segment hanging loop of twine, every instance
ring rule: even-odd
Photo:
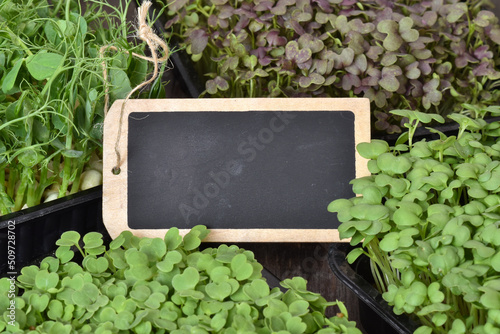
[[[108,76],[106,64],[104,57],[105,51],[109,49],[117,52],[121,51],[134,56],[148,61],[154,63],[154,71],[151,77],[138,85],[128,93],[121,106],[121,108],[117,136],[115,144],[116,163],[112,170],[113,174],[117,175],[120,173],[121,157],[119,146],[122,129],[124,110],[126,103],[132,95],[134,93],[145,86],[151,83],[157,78],[159,70],[158,64],[166,61],[169,57],[169,49],[165,41],[157,36],[146,22],[147,14],[149,9],[152,4],[150,1],[145,1],[138,9],[138,36],[142,41],[146,42],[151,51],[152,57],[149,57],[125,50],[121,50],[112,45],[105,45],[101,47],[99,53],[102,60],[103,77],[105,88],[104,115],[107,115],[109,104],[109,95]],[[159,58],[157,52],[158,48],[162,49],[164,54],[163,57]]]

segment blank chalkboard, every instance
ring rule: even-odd
[[[350,182],[353,178],[368,175],[366,164],[357,154],[355,148],[357,143],[369,140],[369,108],[367,99],[296,99],[225,99],[131,100],[126,102],[122,119],[120,146],[123,158],[120,175],[112,175],[111,170],[115,162],[115,146],[122,101],[116,102],[108,114],[105,125],[103,209],[104,221],[113,237],[126,228],[139,235],[162,236],[168,228],[176,226],[184,232],[199,224],[205,225],[213,232],[209,235],[210,241],[252,242],[287,241],[338,241],[336,216],[325,209],[333,199],[353,197]]]

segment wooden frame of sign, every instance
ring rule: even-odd
[[[316,134],[315,126],[321,127],[340,124],[346,116],[353,116],[347,121],[348,126],[343,125],[341,129],[332,129],[333,132],[344,131],[343,128],[353,128],[354,143],[347,145],[352,139],[347,139],[336,146],[350,146],[349,150],[353,157],[352,166],[339,167],[344,169],[355,169],[351,176],[357,177],[371,175],[367,169],[367,160],[359,156],[354,148],[358,143],[370,141],[370,112],[369,100],[364,98],[247,98],[247,99],[156,99],[156,100],[128,100],[123,109],[121,133],[118,150],[121,153],[120,174],[115,175],[111,171],[116,164],[115,141],[117,140],[122,103],[125,101],[121,100],[115,102],[109,111],[104,124],[104,156],[103,157],[103,219],[106,227],[113,239],[124,230],[129,230],[137,236],[163,237],[170,227],[178,227],[182,235],[188,232],[193,225],[204,224],[212,231],[205,240],[210,242],[335,242],[340,241],[338,231],[333,225],[333,222],[336,221],[336,214],[327,213],[332,220],[332,227],[328,223],[320,228],[316,226],[310,227],[309,221],[302,220],[301,226],[288,227],[287,222],[291,220],[290,217],[300,216],[301,210],[306,210],[310,205],[304,204],[304,208],[297,208],[298,205],[281,209],[278,206],[265,213],[268,218],[263,225],[253,225],[246,228],[244,220],[236,229],[227,224],[219,228],[217,217],[221,216],[216,207],[225,201],[225,208],[231,208],[231,198],[222,200],[222,187],[230,182],[223,183],[222,180],[217,189],[215,182],[205,184],[205,188],[201,184],[198,190],[198,201],[183,207],[179,205],[180,210],[187,222],[191,218],[199,218],[189,226],[184,221],[169,221],[171,216],[170,212],[161,212],[154,217],[164,217],[160,227],[147,225],[143,229],[141,219],[129,219],[132,216],[148,215],[160,206],[149,206],[156,198],[164,196],[160,189],[152,191],[151,187],[156,187],[155,184],[163,183],[169,185],[176,174],[178,177],[184,170],[190,170],[195,165],[200,168],[199,160],[191,161],[189,166],[177,167],[178,172],[170,172],[170,181],[165,181],[167,166],[159,175],[156,169],[151,169],[151,165],[156,165],[156,159],[165,159],[160,153],[153,151],[175,144],[177,139],[182,140],[181,146],[189,141],[189,148],[196,147],[196,154],[205,154],[210,143],[205,140],[206,138],[213,138],[213,133],[216,133],[217,138],[223,138],[226,130],[234,132],[226,142],[233,143],[235,149],[242,132],[247,136],[246,128],[238,128],[242,122],[253,122],[254,117],[267,117],[269,127],[277,130],[272,134],[269,130],[263,131],[262,123],[259,125],[257,123],[253,129],[262,129],[258,134],[261,141],[259,145],[273,140],[274,137],[276,144],[274,142],[268,146],[283,146],[301,136],[308,138]],[[296,134],[290,134],[290,137],[280,143],[278,129],[282,129],[284,124],[288,124],[286,117],[281,117],[287,113],[296,113],[289,117],[299,115],[298,119],[316,111],[318,117],[337,117],[337,119],[330,120],[329,118],[314,121],[312,127],[302,131],[299,126]],[[218,116],[227,117],[220,113],[227,113],[228,121],[245,113],[245,118],[224,128],[214,130],[211,136],[196,138],[200,128],[191,129],[196,113],[204,113],[203,119],[198,123],[211,124]],[[168,142],[157,143],[159,139],[143,138],[157,130],[152,129],[158,127],[158,123],[170,123],[183,116],[190,116],[178,122],[185,122],[176,125],[172,124],[169,132],[177,133],[175,137],[168,139]],[[268,161],[281,154],[272,151],[271,148],[262,149],[264,145],[258,146],[254,143],[254,148],[242,144],[237,147],[240,153],[246,152],[246,161],[251,161],[250,159],[262,154],[262,161]],[[226,181],[229,175],[236,181],[229,185],[240,187],[227,196],[239,195],[242,191],[237,190],[243,186],[238,184],[244,178],[233,177],[246,166],[231,165],[236,174],[225,173]],[[131,170],[132,160],[129,161],[132,155],[140,160],[135,162],[135,165],[144,163],[144,172],[152,175],[141,175],[141,180],[136,182],[132,178],[140,174],[143,168]],[[209,203],[214,217],[209,217],[201,209],[209,206],[203,206],[203,195],[199,189],[205,189],[205,199],[215,197],[212,201],[215,204]],[[315,139],[317,142],[304,143],[304,145],[295,143],[289,152],[297,152],[308,147],[320,147],[320,139]],[[313,156],[300,157],[298,159],[315,160],[317,156],[327,157],[332,151],[313,153]],[[345,155],[347,160],[347,154],[339,154],[332,163],[332,169],[341,166]],[[254,177],[253,181],[244,184],[251,188],[251,184],[275,182]],[[352,192],[349,183],[352,178],[349,176],[338,182]],[[323,175],[320,175],[320,182],[306,180],[312,187],[321,187]],[[265,210],[266,203],[255,204],[253,211]],[[134,126],[134,139],[129,143],[129,130]],[[177,156],[180,151],[171,151],[172,159],[183,160]],[[285,157],[279,162],[280,169],[289,162]],[[330,201],[336,199],[331,190],[322,190],[325,192],[331,191],[327,198]],[[182,185],[189,189],[191,183],[194,182],[192,177]],[[265,198],[266,192],[253,196],[252,199]],[[280,218],[280,213],[287,211],[290,214],[284,218]],[[327,204],[321,204],[319,211],[326,211]],[[238,220],[238,214],[230,216],[235,223]],[[281,118],[283,121],[278,128],[276,119]],[[150,192],[156,192],[153,198],[147,198]],[[165,118],[157,118],[157,116],[168,117],[168,121],[160,121]],[[183,158],[187,153],[185,148],[182,148]],[[288,179],[298,179],[302,177],[293,176]],[[167,202],[172,196],[161,199]],[[183,130],[197,133],[190,135]],[[211,172],[212,178],[220,177]],[[343,116],[334,116],[343,111]],[[349,137],[340,133],[340,138]],[[160,186],[167,190],[171,189],[167,186]],[[271,194],[271,200],[278,196]],[[148,118],[150,123],[142,123]],[[139,207],[131,209],[131,204]],[[222,147],[229,144],[216,144]],[[134,204],[128,201],[133,197]],[[252,223],[259,220],[251,218]],[[287,203],[295,198],[286,199]],[[330,130],[322,131],[328,134]],[[207,169],[201,172],[207,174]],[[214,194],[220,194],[218,199]],[[303,195],[309,199],[309,194]],[[166,162],[162,160],[158,165]],[[260,162],[253,165],[260,166]],[[222,151],[215,154],[224,154]],[[279,193],[288,193],[286,190]],[[173,115],[179,115],[172,119]],[[242,202],[246,203],[244,197]],[[162,211],[164,206],[160,205]],[[192,189],[190,195],[193,196]]]

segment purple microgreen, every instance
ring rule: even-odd
[[[271,56],[277,58],[278,58],[284,55],[285,53],[285,48],[283,47],[276,47],[278,48],[273,48],[270,52]]]
[[[264,23],[259,21],[260,20],[252,20],[249,24],[248,29],[252,32],[257,32],[263,29],[264,25]]]
[[[225,91],[230,88],[229,87],[227,80],[219,76],[215,78],[207,81],[206,84],[206,89],[209,94],[216,94],[218,90]]]
[[[304,34],[299,37],[298,42],[299,46],[301,49],[308,48],[310,49],[312,53],[316,53],[320,51],[324,48],[324,43],[320,39],[316,38],[309,34]]]
[[[446,16],[446,20],[450,23],[454,23],[458,21],[463,15],[467,13],[467,4],[463,3],[454,3],[456,4],[452,4],[444,6],[443,5],[444,12],[447,13]]]
[[[396,65],[390,65],[392,66],[384,67],[382,70],[382,77],[379,83],[381,87],[388,91],[389,92],[395,92],[399,89],[400,85],[399,80],[396,78],[403,73],[400,67]]]
[[[475,24],[479,26],[484,28],[488,26],[493,22],[497,19],[496,18],[495,14],[490,11],[485,10],[481,10],[476,16],[473,21],[474,23]]]
[[[493,28],[489,27],[488,27],[486,31],[488,37],[494,42],[499,45],[500,45],[500,28],[497,26]]]
[[[366,56],[364,54],[360,54],[355,57],[354,62],[350,66],[346,67],[346,71],[354,75],[360,75],[366,71],[368,65]]]
[[[420,60],[424,60],[428,59],[432,57],[432,51],[428,49],[421,49],[419,50],[413,50],[412,53],[415,57],[416,58]]]
[[[291,41],[287,43],[285,50],[285,54],[287,59],[295,61],[298,64],[303,63],[310,59],[312,55],[312,51],[308,48],[300,49],[297,41]]]
[[[325,78],[321,75],[317,73],[312,73],[308,76],[303,76],[299,78],[299,85],[304,88],[308,87],[312,84],[317,85],[321,85],[325,82]]]
[[[433,27],[436,22],[438,18],[438,16],[436,12],[432,11],[426,11],[423,15],[419,16],[421,15],[411,14],[410,16],[414,22],[416,26],[421,27]]]
[[[231,56],[233,57],[228,57],[223,63],[222,61],[221,72],[223,73],[227,72],[229,70],[236,70],[239,64],[239,58],[236,56]]]
[[[397,57],[396,53],[392,52],[387,52],[382,58],[380,64],[383,66],[389,66],[395,64],[397,61]]]
[[[412,19],[408,17],[405,17],[399,21],[399,32],[401,37],[407,42],[414,42],[418,39],[419,35],[418,31],[414,29],[412,29],[413,24],[414,24]]]
[[[358,76],[350,73],[346,73],[342,78],[342,88],[346,91],[348,91],[352,89],[352,87],[359,87],[361,84],[361,82]]]
[[[254,69],[258,62],[258,60],[256,56],[254,55],[248,55],[244,57],[243,58],[243,65],[247,68],[251,69],[252,70]]]
[[[265,37],[267,40],[270,46],[284,46],[287,44],[287,40],[286,37],[278,35],[280,34],[280,31],[276,29],[272,29],[274,30],[270,30]]]
[[[485,76],[489,78],[490,79],[498,79],[498,72],[494,70],[491,63],[489,61],[485,60],[486,61],[483,61],[471,71],[474,76]]]
[[[225,6],[218,7],[219,12],[218,15],[219,19],[227,19],[232,17],[234,13],[234,9],[232,6],[228,5],[223,5]]]
[[[314,4],[315,2],[324,14],[325,13],[328,14],[333,12],[334,9],[333,9],[328,0],[312,0]],[[322,13],[321,12],[317,12],[320,13]]]
[[[372,60],[378,60],[381,54],[383,54],[384,50],[381,46],[377,45],[373,45],[372,47],[371,45],[366,55],[366,56]]]
[[[320,74],[323,75],[324,75],[330,72],[329,70],[328,72],[328,61],[324,59],[314,59],[311,67],[311,71],[315,71]]]
[[[180,10],[185,7],[188,2],[188,0],[175,0],[177,1],[172,1],[168,6],[169,11],[176,12],[177,12]]]
[[[323,25],[329,22],[333,26],[335,21],[337,17],[335,14],[328,13],[324,11],[322,12],[317,12],[315,17],[315,21],[320,24]]]
[[[296,3],[295,2],[294,0],[278,0],[278,1],[274,7],[270,10],[272,14],[277,15],[284,15],[286,14],[287,6],[290,6]]]
[[[436,69],[436,73],[443,75],[451,73],[453,67],[451,63],[449,62],[445,62],[445,63],[438,65]]]
[[[333,52],[330,54],[334,63],[334,67],[337,69],[341,69],[346,67],[352,64],[354,57],[355,54],[353,50],[349,48],[346,48],[342,50],[341,54],[336,54],[338,53]]]
[[[389,51],[395,51],[399,49],[403,42],[403,39],[399,36],[398,31],[398,23],[394,21],[390,20],[384,20],[379,22],[377,26],[377,30],[382,33],[386,35],[383,41],[383,47]]]
[[[489,47],[489,45],[481,45],[483,46],[479,46],[475,51],[474,49],[474,53],[473,53],[476,58],[480,60],[484,58],[490,59],[493,58],[493,53],[492,51],[488,51]]]
[[[337,79],[338,79],[337,76],[333,75],[330,75],[332,76],[328,76],[325,80],[324,86],[325,84],[325,86],[329,86],[335,83],[336,83]]]
[[[341,15],[337,17],[335,21],[335,28],[339,30],[342,35],[343,35],[347,34],[350,30],[350,28],[348,22],[347,17],[343,15]]]
[[[375,29],[375,25],[371,22],[365,23],[360,19],[357,18],[350,21],[349,22],[350,29],[358,32],[362,34],[366,34],[370,33]]]
[[[440,80],[438,76],[434,76],[430,81],[426,82],[423,86],[423,90],[424,94],[422,100],[422,101],[424,108],[429,109],[432,103],[432,105],[436,105],[440,102],[442,97],[442,93],[438,90],[438,88],[440,84]]]
[[[237,23],[234,27],[233,30],[236,32],[244,31],[244,29],[248,26],[250,22],[250,18],[245,15],[240,15]]]
[[[436,62],[436,60],[432,58],[430,59],[428,59],[419,61],[419,69],[421,70],[422,74],[426,76],[432,74],[433,70],[433,69],[431,65],[432,64]]]
[[[274,2],[273,1],[265,0],[263,1],[255,1],[256,4],[255,5],[253,9],[254,11],[258,12],[262,12],[270,10],[273,6]]]
[[[417,79],[420,77],[421,73],[420,69],[418,68],[419,64],[417,61],[416,61],[405,67],[405,74],[408,79]]]
[[[206,47],[208,43],[208,35],[204,30],[200,29],[197,29],[192,31],[189,37],[190,38],[191,46],[191,52],[194,54],[199,54],[203,52],[203,51]]]
[[[365,41],[363,37],[360,32],[350,30],[346,36],[347,36],[346,40],[348,43],[348,47],[352,49],[357,55],[362,54],[364,54],[364,43]]]

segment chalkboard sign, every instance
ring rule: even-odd
[[[321,242],[338,241],[338,222],[335,215],[327,212],[326,207],[333,199],[353,197],[349,181],[356,177],[367,175],[366,161],[357,155],[355,148],[356,143],[370,140],[369,103],[367,99],[301,98],[291,99],[199,99],[127,100],[121,116],[122,101],[115,102],[106,117],[104,133],[104,168],[103,211],[104,221],[112,238],[126,228],[139,236],[163,236],[167,229],[176,226],[185,234],[192,226],[203,224],[211,230],[209,241],[232,242]],[[115,146],[119,131],[121,135],[117,148],[121,154],[120,174],[114,175],[111,170],[116,164]]]

